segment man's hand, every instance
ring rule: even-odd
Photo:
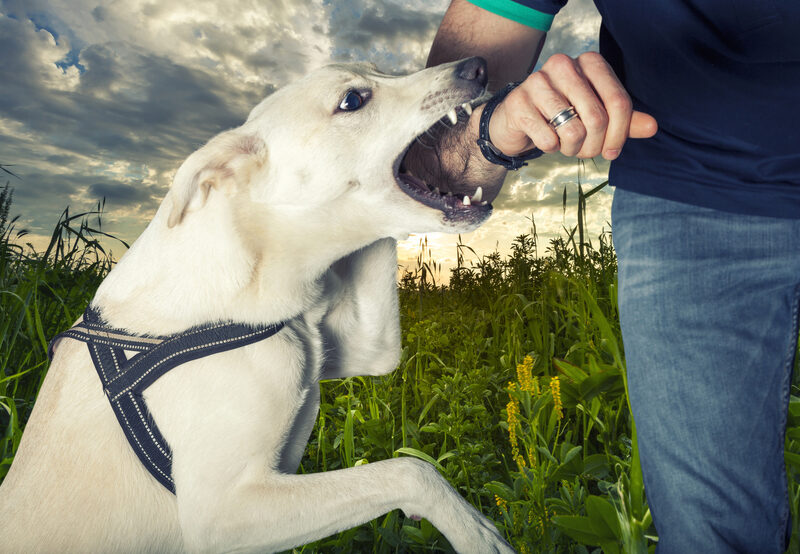
[[[499,104],[492,115],[489,130],[491,142],[506,155],[514,155],[536,147],[547,153],[560,152],[568,157],[591,158],[600,155],[609,160],[617,158],[627,138],[649,138],[657,132],[657,122],[652,116],[633,110],[629,96],[604,58],[596,52],[587,52],[574,59],[560,53],[549,58],[540,70],[530,75]],[[555,130],[548,124],[552,117],[573,105],[578,115]],[[473,126],[477,121],[477,112],[472,119]]]
[[[452,0],[435,37],[428,60],[429,66],[477,55],[487,60],[490,90],[498,90],[511,81],[525,80],[499,104],[492,115],[489,131],[491,142],[506,155],[512,156],[536,146],[546,152],[561,152],[569,156],[588,158],[600,155],[610,160],[618,157],[627,138],[648,138],[657,132],[657,123],[651,116],[632,110],[629,96],[606,61],[598,53],[586,53],[574,59],[560,53],[548,59],[541,70],[530,75],[544,43],[546,33],[487,11],[465,0]],[[403,163],[407,170],[428,183],[455,194],[472,191],[481,185],[484,199],[490,202],[499,194],[506,173],[505,169],[486,160],[476,144],[482,107],[476,107],[466,126],[459,125],[441,136],[434,148],[426,149],[412,145]],[[572,104],[579,115],[554,131],[548,121]]]

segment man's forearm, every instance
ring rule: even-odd
[[[538,58],[544,43],[546,32],[525,26],[482,9],[464,0],[453,0],[445,15],[434,39],[427,62],[428,67],[472,56],[481,56],[487,61],[489,82],[488,86],[490,90],[495,91],[509,82],[522,80],[530,73]]]
[[[453,0],[446,13],[432,45],[427,64],[431,66],[472,56],[480,56],[487,60],[490,92],[512,81],[524,79],[535,63],[544,42],[545,33],[488,12],[463,0]],[[448,129],[441,128],[436,138],[424,146],[417,144],[409,151],[404,164],[406,170],[444,192],[451,191],[456,193],[465,188],[470,189],[481,186],[491,200],[499,190],[506,173],[506,169],[485,160],[477,145],[479,122],[483,107],[477,107],[469,120]]]

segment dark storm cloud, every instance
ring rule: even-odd
[[[67,167],[78,163],[80,159],[77,156],[61,154],[54,154],[54,155],[45,156],[44,160],[47,162],[57,166]]]
[[[340,45],[359,46],[367,45],[376,40],[382,40],[393,41],[397,39],[413,42],[427,39],[434,33],[441,19],[441,14],[432,14],[404,8],[395,4],[366,6],[359,16],[352,21],[352,25],[344,29],[337,36],[340,41]]]
[[[429,46],[446,8],[447,2],[440,1],[429,2],[423,9],[409,7],[406,3],[376,2],[368,0],[343,0],[335,3],[330,15],[329,34],[332,44],[332,57],[338,61],[369,60],[376,63],[382,70],[392,73],[406,73],[423,67]]]
[[[14,214],[21,214],[28,230],[46,236],[67,204],[75,210],[86,209],[105,196],[106,211],[124,215],[129,229],[137,219],[141,226],[153,213],[180,161],[219,131],[241,124],[252,107],[275,89],[275,84],[304,72],[308,62],[304,52],[303,36],[287,23],[286,6],[268,5],[271,18],[232,18],[221,25],[179,17],[170,23],[168,40],[174,47],[160,48],[149,39],[153,31],[182,6],[157,3],[127,6],[78,2],[73,6],[55,1],[31,0],[0,0],[0,163],[11,164],[22,179],[14,181]],[[143,38],[125,33],[126,40],[111,42],[99,37],[121,36],[115,29],[130,29],[129,21],[140,27]],[[259,51],[251,43],[267,36],[268,45]]]
[[[106,20],[107,10],[102,6],[97,5],[91,12],[91,13],[96,22],[102,22]]]
[[[88,192],[92,198],[105,198],[107,204],[114,206],[138,206],[147,208],[151,208],[158,205],[159,199],[154,199],[152,195],[152,190],[139,184],[131,185],[131,184],[110,181],[106,182],[93,184],[88,187]]]
[[[97,182],[97,176],[90,173],[72,172],[67,168],[62,172],[43,172],[29,167],[22,180],[15,180],[11,185],[14,189],[14,204],[11,211],[15,214],[23,214],[24,227],[31,232],[46,235],[50,234],[59,216],[69,206],[71,214],[90,208],[105,197],[106,212],[123,208],[128,211],[146,214],[156,209],[164,192],[156,187],[147,187],[108,179],[102,182]]]
[[[90,45],[80,55],[85,68],[76,91],[51,90],[46,83],[35,80],[36,68],[5,63],[6,53],[0,59],[0,81],[9,84],[0,100],[0,115],[23,123],[29,131],[53,136],[56,144],[87,155],[102,151],[130,160],[172,159],[186,155],[194,144],[202,142],[220,130],[240,124],[246,116],[246,111],[239,106],[245,103],[241,93],[216,80],[205,72],[180,66],[163,57],[127,50],[124,56],[119,55],[125,45]],[[11,44],[8,51],[14,50],[16,59],[30,59],[25,50],[25,44],[14,40],[10,33],[0,43]],[[24,79],[14,79],[17,73],[27,74]]]
[[[53,145],[86,156],[104,155],[123,160],[161,164],[182,158],[219,131],[242,124],[250,107],[262,99],[263,91],[244,88],[217,78],[212,72],[183,66],[161,56],[145,52],[129,44],[113,43],[87,46],[80,54],[80,60],[85,69],[79,76],[78,86],[73,90],[60,90],[43,78],[39,52],[34,46],[39,37],[28,22],[3,17],[0,21],[0,82],[4,83],[4,94],[0,95],[0,116],[20,123],[28,132],[48,137]]]
[[[242,124],[249,110],[266,94],[262,87],[246,86],[218,78],[212,71],[184,65],[126,43],[91,44],[83,48],[79,55],[82,72],[70,67],[59,68],[53,63],[72,48],[64,37],[57,44],[51,33],[37,28],[28,20],[0,16],[0,119],[7,122],[0,134],[0,162],[16,164],[23,182],[15,183],[15,209],[24,215],[37,214],[29,221],[28,228],[46,233],[62,209],[78,196],[90,202],[105,195],[107,208],[140,211],[145,215],[157,207],[156,197],[163,196],[167,183],[161,182],[154,193],[131,184],[141,177],[117,174],[100,182],[96,171],[117,164],[146,164],[160,174],[176,168],[182,159],[221,130]]]

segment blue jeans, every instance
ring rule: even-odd
[[[792,368],[797,345],[800,296],[800,219],[782,219],[731,214],[616,189],[612,210],[613,238],[619,262],[619,308],[627,365],[630,400],[637,427],[646,493],[659,537],[658,554],[779,553],[788,545],[789,507],[784,459],[784,441]]]

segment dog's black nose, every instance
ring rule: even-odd
[[[482,86],[486,86],[488,80],[487,63],[482,57],[473,57],[463,61],[456,66],[455,71],[456,78],[471,81],[475,81]]]

